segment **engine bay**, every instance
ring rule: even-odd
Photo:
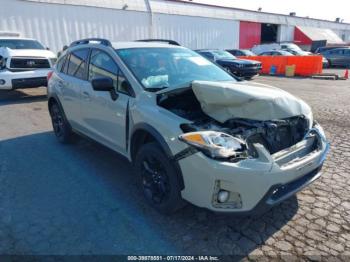
[[[205,114],[201,108],[201,105],[191,88],[179,90],[168,94],[167,93],[158,95],[158,105],[185,119],[192,122],[189,124],[182,124],[180,127],[184,133],[209,130],[221,132],[231,135],[246,141],[250,154],[254,156],[256,153],[252,145],[258,143],[262,145],[272,154],[292,146],[301,141],[307,133],[309,126],[308,120],[303,116],[297,116],[285,119],[263,121],[247,119],[231,119],[223,123],[219,122]]]

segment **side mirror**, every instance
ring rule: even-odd
[[[48,47],[46,47],[46,50],[50,50],[50,48]]]
[[[112,91],[114,89],[113,82],[112,78],[106,77],[104,78],[96,78],[92,80],[92,86],[95,91]]]

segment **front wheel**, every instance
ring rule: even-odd
[[[179,182],[178,175],[174,166],[169,159],[164,153],[157,143],[150,143],[142,146],[137,155],[134,164],[135,170],[138,175],[141,187],[144,195],[148,203],[159,212],[165,214],[169,214],[173,213],[179,209],[184,205],[181,195],[181,188]]]

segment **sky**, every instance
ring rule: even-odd
[[[338,17],[345,20],[344,22],[350,23],[350,0],[334,0],[330,1],[322,0],[303,0],[305,1],[297,0],[251,0],[193,0],[193,2],[200,2],[208,4],[229,6],[233,7],[253,10],[257,11],[260,6],[262,11],[269,12],[287,14],[291,12],[296,12],[297,16],[301,16],[303,17],[308,16],[312,18],[323,19],[334,21]]]

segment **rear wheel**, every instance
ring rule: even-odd
[[[58,140],[62,143],[68,143],[72,141],[73,133],[71,128],[69,124],[65,118],[63,113],[61,109],[58,105],[57,103],[53,103],[50,107],[50,113],[54,132]]]
[[[142,146],[136,156],[135,163],[134,163],[136,172],[138,175],[143,193],[148,203],[159,212],[165,214],[171,214],[183,206],[184,202],[181,197],[181,191],[177,172],[174,166],[169,159],[164,153],[157,143],[150,143]]]

